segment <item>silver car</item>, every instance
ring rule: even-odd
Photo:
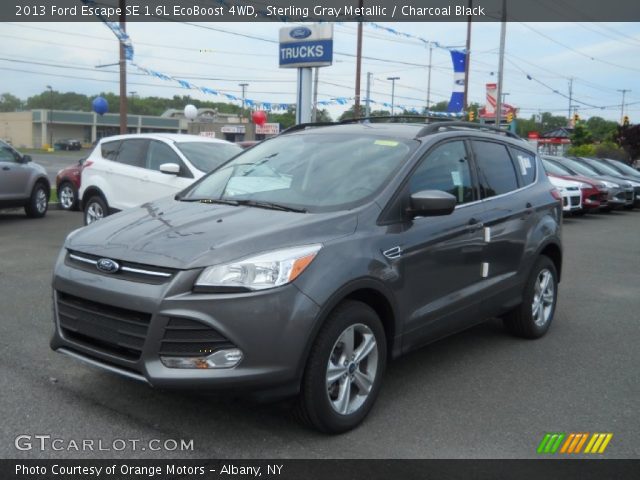
[[[34,218],[43,217],[47,212],[50,193],[50,184],[44,168],[32,162],[30,155],[22,155],[10,145],[0,140],[0,208],[24,207],[27,216]]]

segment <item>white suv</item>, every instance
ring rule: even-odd
[[[226,141],[202,136],[158,133],[160,134],[135,134],[115,136],[102,139],[84,163],[79,194],[83,207],[85,224],[89,224],[115,212],[140,205],[178,192],[242,151],[241,147]]]

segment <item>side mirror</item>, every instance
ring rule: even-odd
[[[174,163],[165,163],[160,165],[160,172],[167,174],[176,175],[180,174],[180,167],[178,164]]]
[[[424,190],[412,194],[410,198],[410,204],[408,212],[412,218],[419,216],[442,216],[451,214],[455,208],[457,201],[456,197],[446,192],[438,190]]]
[[[23,155],[22,158],[22,163],[28,163],[32,161],[32,157],[29,155]]]

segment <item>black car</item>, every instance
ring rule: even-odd
[[[554,316],[562,264],[562,207],[560,193],[551,185],[535,152],[516,135],[460,121],[435,124],[393,124],[359,123],[325,126],[301,125],[241,153],[174,197],[144,204],[100,220],[70,234],[58,258],[53,278],[55,331],[51,344],[53,349],[106,370],[161,388],[249,390],[272,395],[296,395],[298,417],[323,432],[344,432],[359,424],[371,409],[381,387],[386,363],[395,357],[499,315],[509,331],[524,338],[539,338],[548,331]]]
[[[62,139],[54,142],[54,149],[59,150],[66,150],[70,151],[75,150],[81,150],[83,144],[79,140],[75,139]]]

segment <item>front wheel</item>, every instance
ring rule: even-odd
[[[345,301],[333,311],[320,331],[309,355],[296,411],[301,419],[309,425],[325,433],[341,433],[352,429],[362,422],[374,404],[379,391],[386,363],[386,338],[380,319],[374,310],[367,305],[356,301]]]
[[[84,210],[84,221],[85,225],[91,224],[107,216],[108,212],[106,202],[99,196],[93,196],[86,202]]]
[[[504,316],[503,320],[507,329],[515,335],[525,338],[533,339],[541,337],[547,332],[553,319],[556,307],[558,286],[557,273],[554,263],[548,257],[543,255],[538,258],[532,270],[524,292],[522,304]]]

